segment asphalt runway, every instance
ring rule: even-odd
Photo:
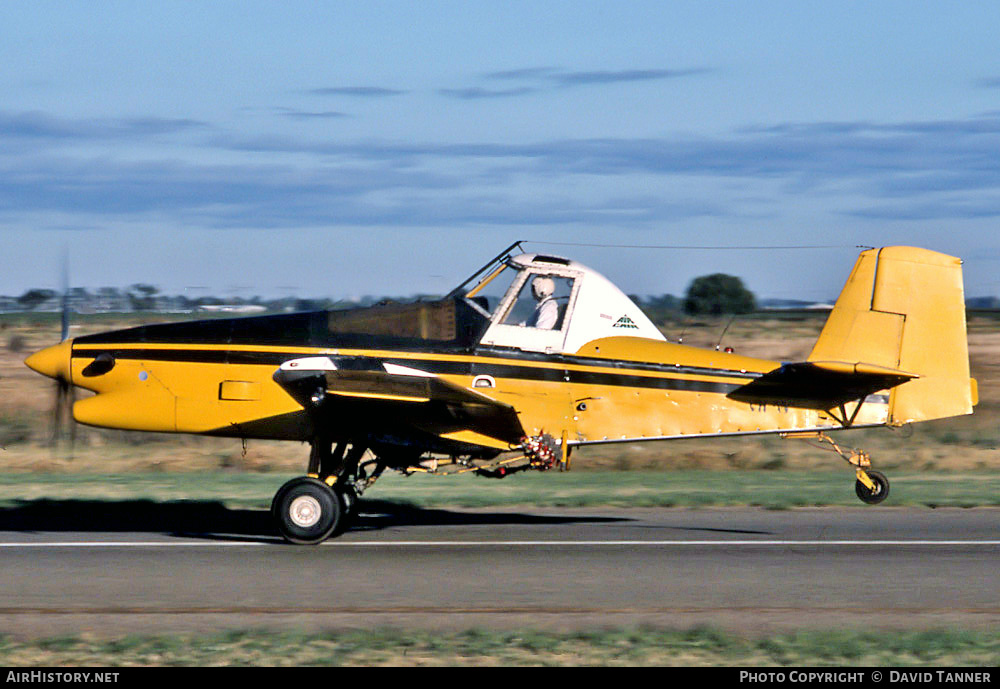
[[[807,628],[998,628],[1000,619],[1000,509],[825,508],[770,511],[755,509],[419,509],[363,500],[361,517],[349,533],[316,547],[288,546],[275,536],[266,511],[226,509],[216,504],[164,505],[64,501],[0,510],[0,632],[16,637],[88,633],[94,636],[267,627],[308,629],[402,626],[444,630],[475,627],[567,629],[651,625],[687,628],[704,624],[753,634]]]

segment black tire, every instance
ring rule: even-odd
[[[880,503],[888,497],[889,491],[889,482],[886,476],[879,471],[868,470],[866,473],[876,485],[876,490],[872,491],[858,479],[855,486],[857,497],[867,504],[876,504]]]
[[[332,489],[320,480],[310,477],[299,477],[289,481],[278,490],[272,502],[271,511],[280,534],[289,542],[294,544],[313,545],[320,543],[336,532],[342,521],[343,513],[342,502]]]
[[[355,489],[348,485],[340,486],[335,486],[335,491],[341,499],[341,504],[344,515],[352,517],[357,513],[358,502],[359,498]]]
[[[353,523],[356,517],[358,504],[358,497],[356,492],[352,487],[345,485],[339,485],[335,484],[333,490],[339,500],[341,509],[341,519],[333,535],[338,535],[348,530]]]

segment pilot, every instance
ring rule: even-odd
[[[537,302],[532,318],[527,325],[542,329],[553,329],[558,319],[558,305],[553,295],[555,290],[555,284],[553,278],[540,276],[533,279],[531,287],[533,295]]]

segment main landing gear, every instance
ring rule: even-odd
[[[569,449],[565,432],[560,445],[552,435],[544,434],[522,438],[520,444],[511,446],[511,450],[521,450],[522,455],[495,461],[497,453],[484,457],[452,457],[450,461],[432,459],[421,461],[422,453],[418,450],[376,444],[372,449],[375,457],[362,462],[369,445],[356,439],[338,441],[335,446],[327,436],[313,438],[309,462],[308,475],[290,480],[278,490],[272,502],[271,512],[279,532],[288,542],[296,544],[317,544],[346,530],[357,509],[359,495],[374,484],[386,468],[390,467],[407,475],[418,472],[444,476],[470,472],[492,478],[501,478],[526,470],[569,470]]]
[[[346,530],[356,512],[359,495],[376,480],[385,467],[377,463],[370,477],[359,466],[367,448],[361,443],[352,443],[348,451],[347,443],[341,441],[331,452],[331,441],[317,438],[312,444],[308,475],[295,478],[285,483],[277,492],[272,502],[271,512],[280,534],[290,543],[310,545],[319,543]]]
[[[277,492],[272,502],[271,512],[275,519],[280,533],[289,542],[295,544],[316,544],[330,537],[334,532],[343,527],[347,510],[341,495],[337,489],[314,477],[305,476],[295,478],[284,484]]]

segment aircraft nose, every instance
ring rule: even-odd
[[[58,344],[41,350],[28,357],[24,362],[28,367],[43,375],[53,378],[71,382],[71,362],[72,340],[68,339]]]

